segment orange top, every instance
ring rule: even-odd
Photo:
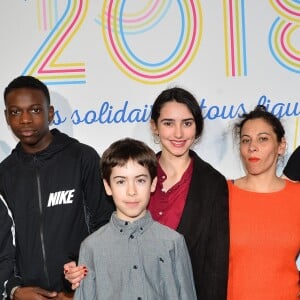
[[[259,193],[246,191],[237,187],[230,181],[228,181],[229,191],[230,217],[230,255],[228,289],[228,300],[286,300],[299,299],[297,296],[300,291],[298,282],[299,278],[299,274],[295,261],[300,249],[300,184],[287,181],[284,189],[280,191],[271,193]]]

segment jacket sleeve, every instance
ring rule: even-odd
[[[206,294],[202,299],[227,299],[227,288],[229,261],[229,215],[228,186],[225,178],[220,177],[217,183],[216,181],[214,188],[215,193],[211,195],[214,196],[212,210],[213,208],[209,230],[205,260],[204,265],[204,273],[208,278],[204,279],[210,286],[205,288]]]
[[[298,146],[298,148],[293,152],[288,161],[283,171],[283,174],[291,180],[296,181],[300,181],[300,146]]]
[[[6,285],[8,280],[13,274],[14,263],[15,249],[15,231],[14,224],[11,213],[5,201],[0,194],[0,295],[6,296]]]
[[[191,263],[188,251],[184,238],[180,234],[180,238],[176,244],[176,251],[175,264],[176,276],[179,284],[178,289],[180,293],[178,296],[179,299],[186,300],[197,300],[196,294]]]
[[[100,157],[94,149],[90,148],[90,150],[82,159],[82,178],[81,178],[84,195],[85,203],[85,208],[86,216],[88,221],[90,234],[96,230],[108,222],[112,213],[114,209],[114,205],[112,199],[106,195],[101,177],[100,168]]]

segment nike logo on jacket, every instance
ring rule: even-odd
[[[73,190],[59,191],[52,193],[49,194],[48,202],[47,207],[48,207],[65,204],[72,204],[73,202],[73,200],[75,189],[71,189]]]

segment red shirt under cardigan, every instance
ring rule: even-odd
[[[148,208],[154,220],[171,228],[176,230],[180,222],[184,207],[186,202],[187,196],[189,189],[193,168],[193,158],[190,163],[179,182],[178,182],[167,191],[164,191],[163,187],[163,183],[167,178],[167,176],[161,167],[159,163],[158,164],[157,172],[158,180],[156,190],[151,196],[150,202]]]

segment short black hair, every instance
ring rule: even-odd
[[[50,106],[50,94],[48,88],[43,82],[36,78],[32,76],[26,75],[27,76],[22,75],[22,76],[17,77],[11,81],[5,89],[4,92],[4,97],[5,105],[7,100],[7,95],[12,91],[16,89],[23,88],[36,89],[42,91],[46,98],[48,106],[49,104]]]
[[[109,184],[112,171],[112,168],[116,166],[124,166],[130,159],[137,162],[144,167],[148,169],[152,181],[157,175],[157,160],[155,152],[148,146],[144,142],[130,138],[125,138],[117,141],[111,144],[104,152],[101,158],[101,166],[102,178],[106,180]]]

